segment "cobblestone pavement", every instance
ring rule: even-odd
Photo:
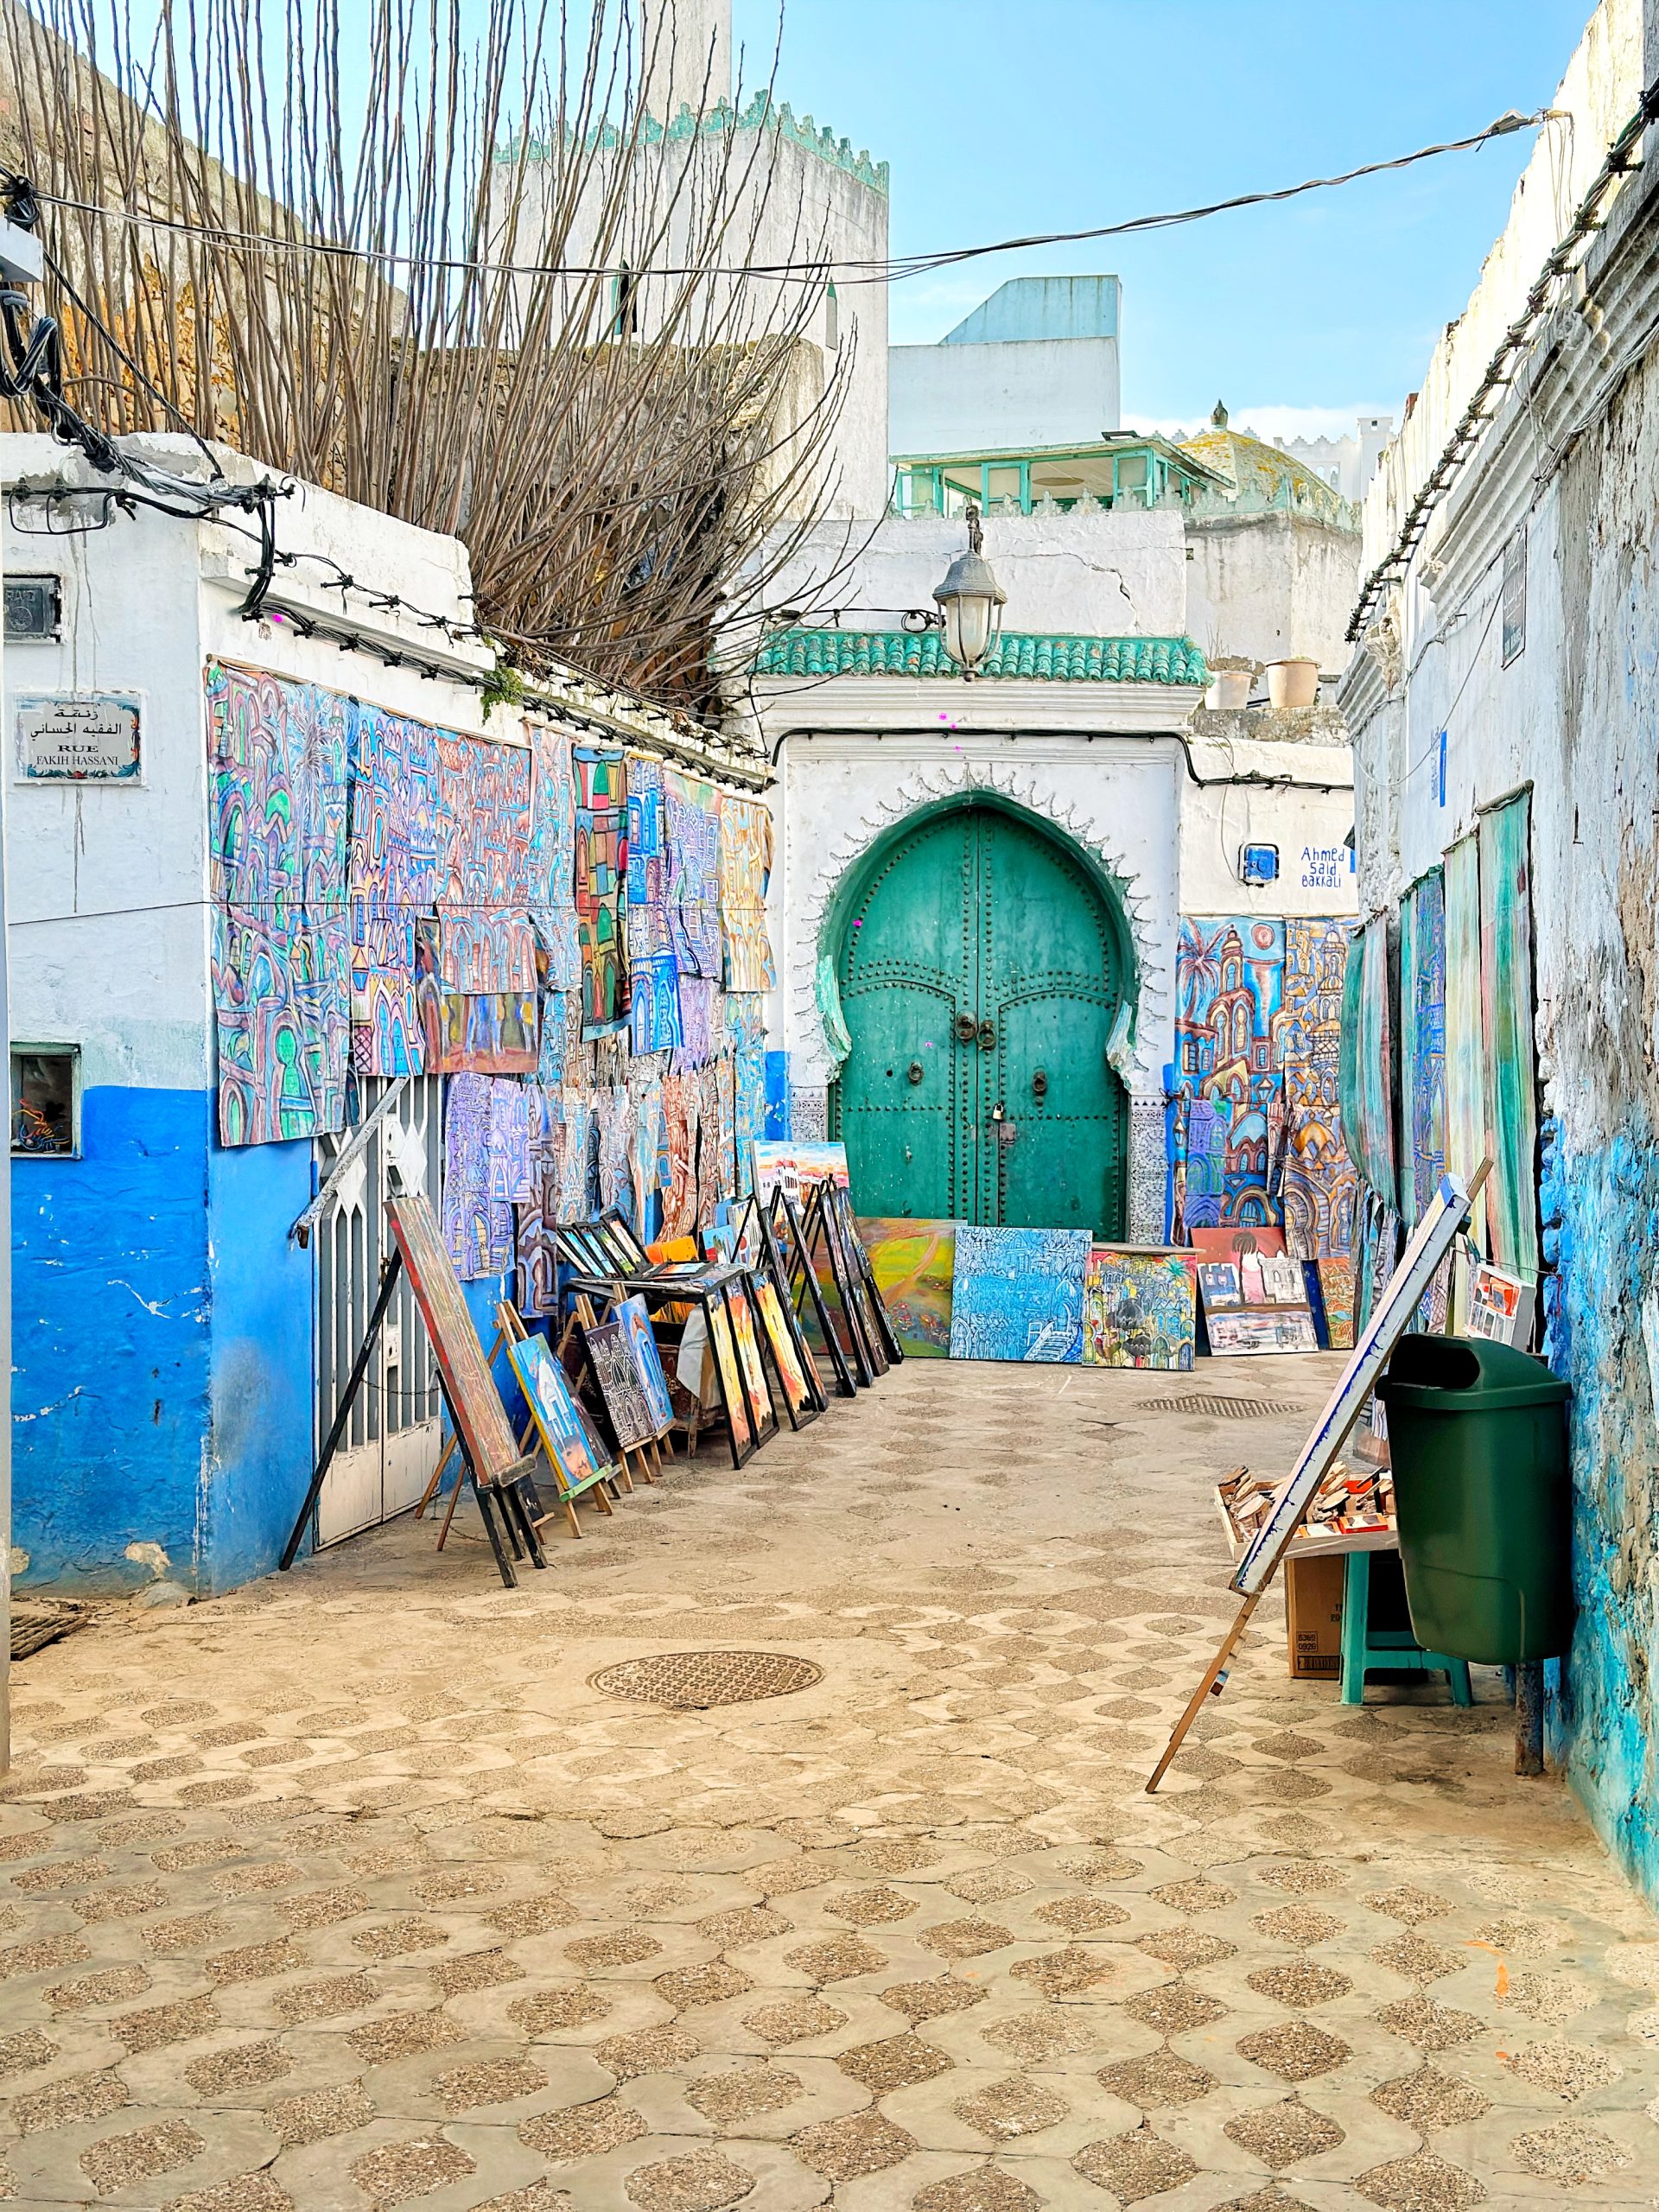
[[[1232,1681],[1156,1799],[1141,1784],[1232,1606],[1206,1483],[1236,1459],[1287,1465],[1333,1363],[1262,1360],[1178,1376],[913,1363],[734,1473],[712,1456],[632,1499],[508,1594],[477,1543],[434,1556],[429,1528],[404,1522],[227,1599],[164,1614],[121,1611],[18,1669],[18,1764],[0,1804],[0,2187],[24,2207],[76,2202],[233,2212],[404,2205],[435,2212],[1005,2212],[1151,2202],[1170,2212],[1653,2204],[1659,2136],[1659,1934],[1555,1783],[1517,1781],[1496,1675],[1464,1713],[1427,1686],[1344,1712],[1330,1687],[1289,1681],[1276,1608],[1264,1608]],[[779,1700],[669,1712],[594,1688],[599,1668],[685,1648],[794,1656],[823,1669],[814,1684]],[[1280,1408],[1248,1422],[1152,1408],[1155,1400],[1217,1392]]]

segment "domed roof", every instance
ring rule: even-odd
[[[1203,500],[1213,512],[1229,505],[1249,512],[1290,511],[1305,512],[1320,520],[1340,526],[1357,527],[1357,519],[1349,503],[1316,473],[1274,445],[1230,429],[1227,409],[1218,402],[1207,429],[1179,442],[1179,449],[1233,483],[1236,489],[1231,502],[1223,494]]]

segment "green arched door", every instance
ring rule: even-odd
[[[837,966],[842,1008],[852,1045],[836,1088],[836,1111],[860,1213],[1014,1226],[1084,1227],[1109,1238],[1123,1234],[1127,1102],[1106,1052],[1125,996],[1129,963],[1122,918],[1084,861],[1029,818],[989,802],[972,802],[932,812],[879,851],[843,916]]]

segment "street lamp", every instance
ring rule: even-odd
[[[957,557],[933,595],[939,605],[945,651],[971,681],[995,639],[1007,596],[982,554],[981,511],[976,504],[969,503],[965,510],[969,533],[969,550]]]

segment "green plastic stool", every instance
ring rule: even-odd
[[[1446,1675],[1453,1703],[1462,1707],[1472,1705],[1468,1662],[1421,1648],[1408,1630],[1370,1630],[1369,1618],[1371,1553],[1361,1549],[1345,1554],[1342,1630],[1342,1657],[1339,1702],[1351,1705],[1362,1704],[1367,1673],[1370,1670],[1426,1674],[1440,1671]]]

